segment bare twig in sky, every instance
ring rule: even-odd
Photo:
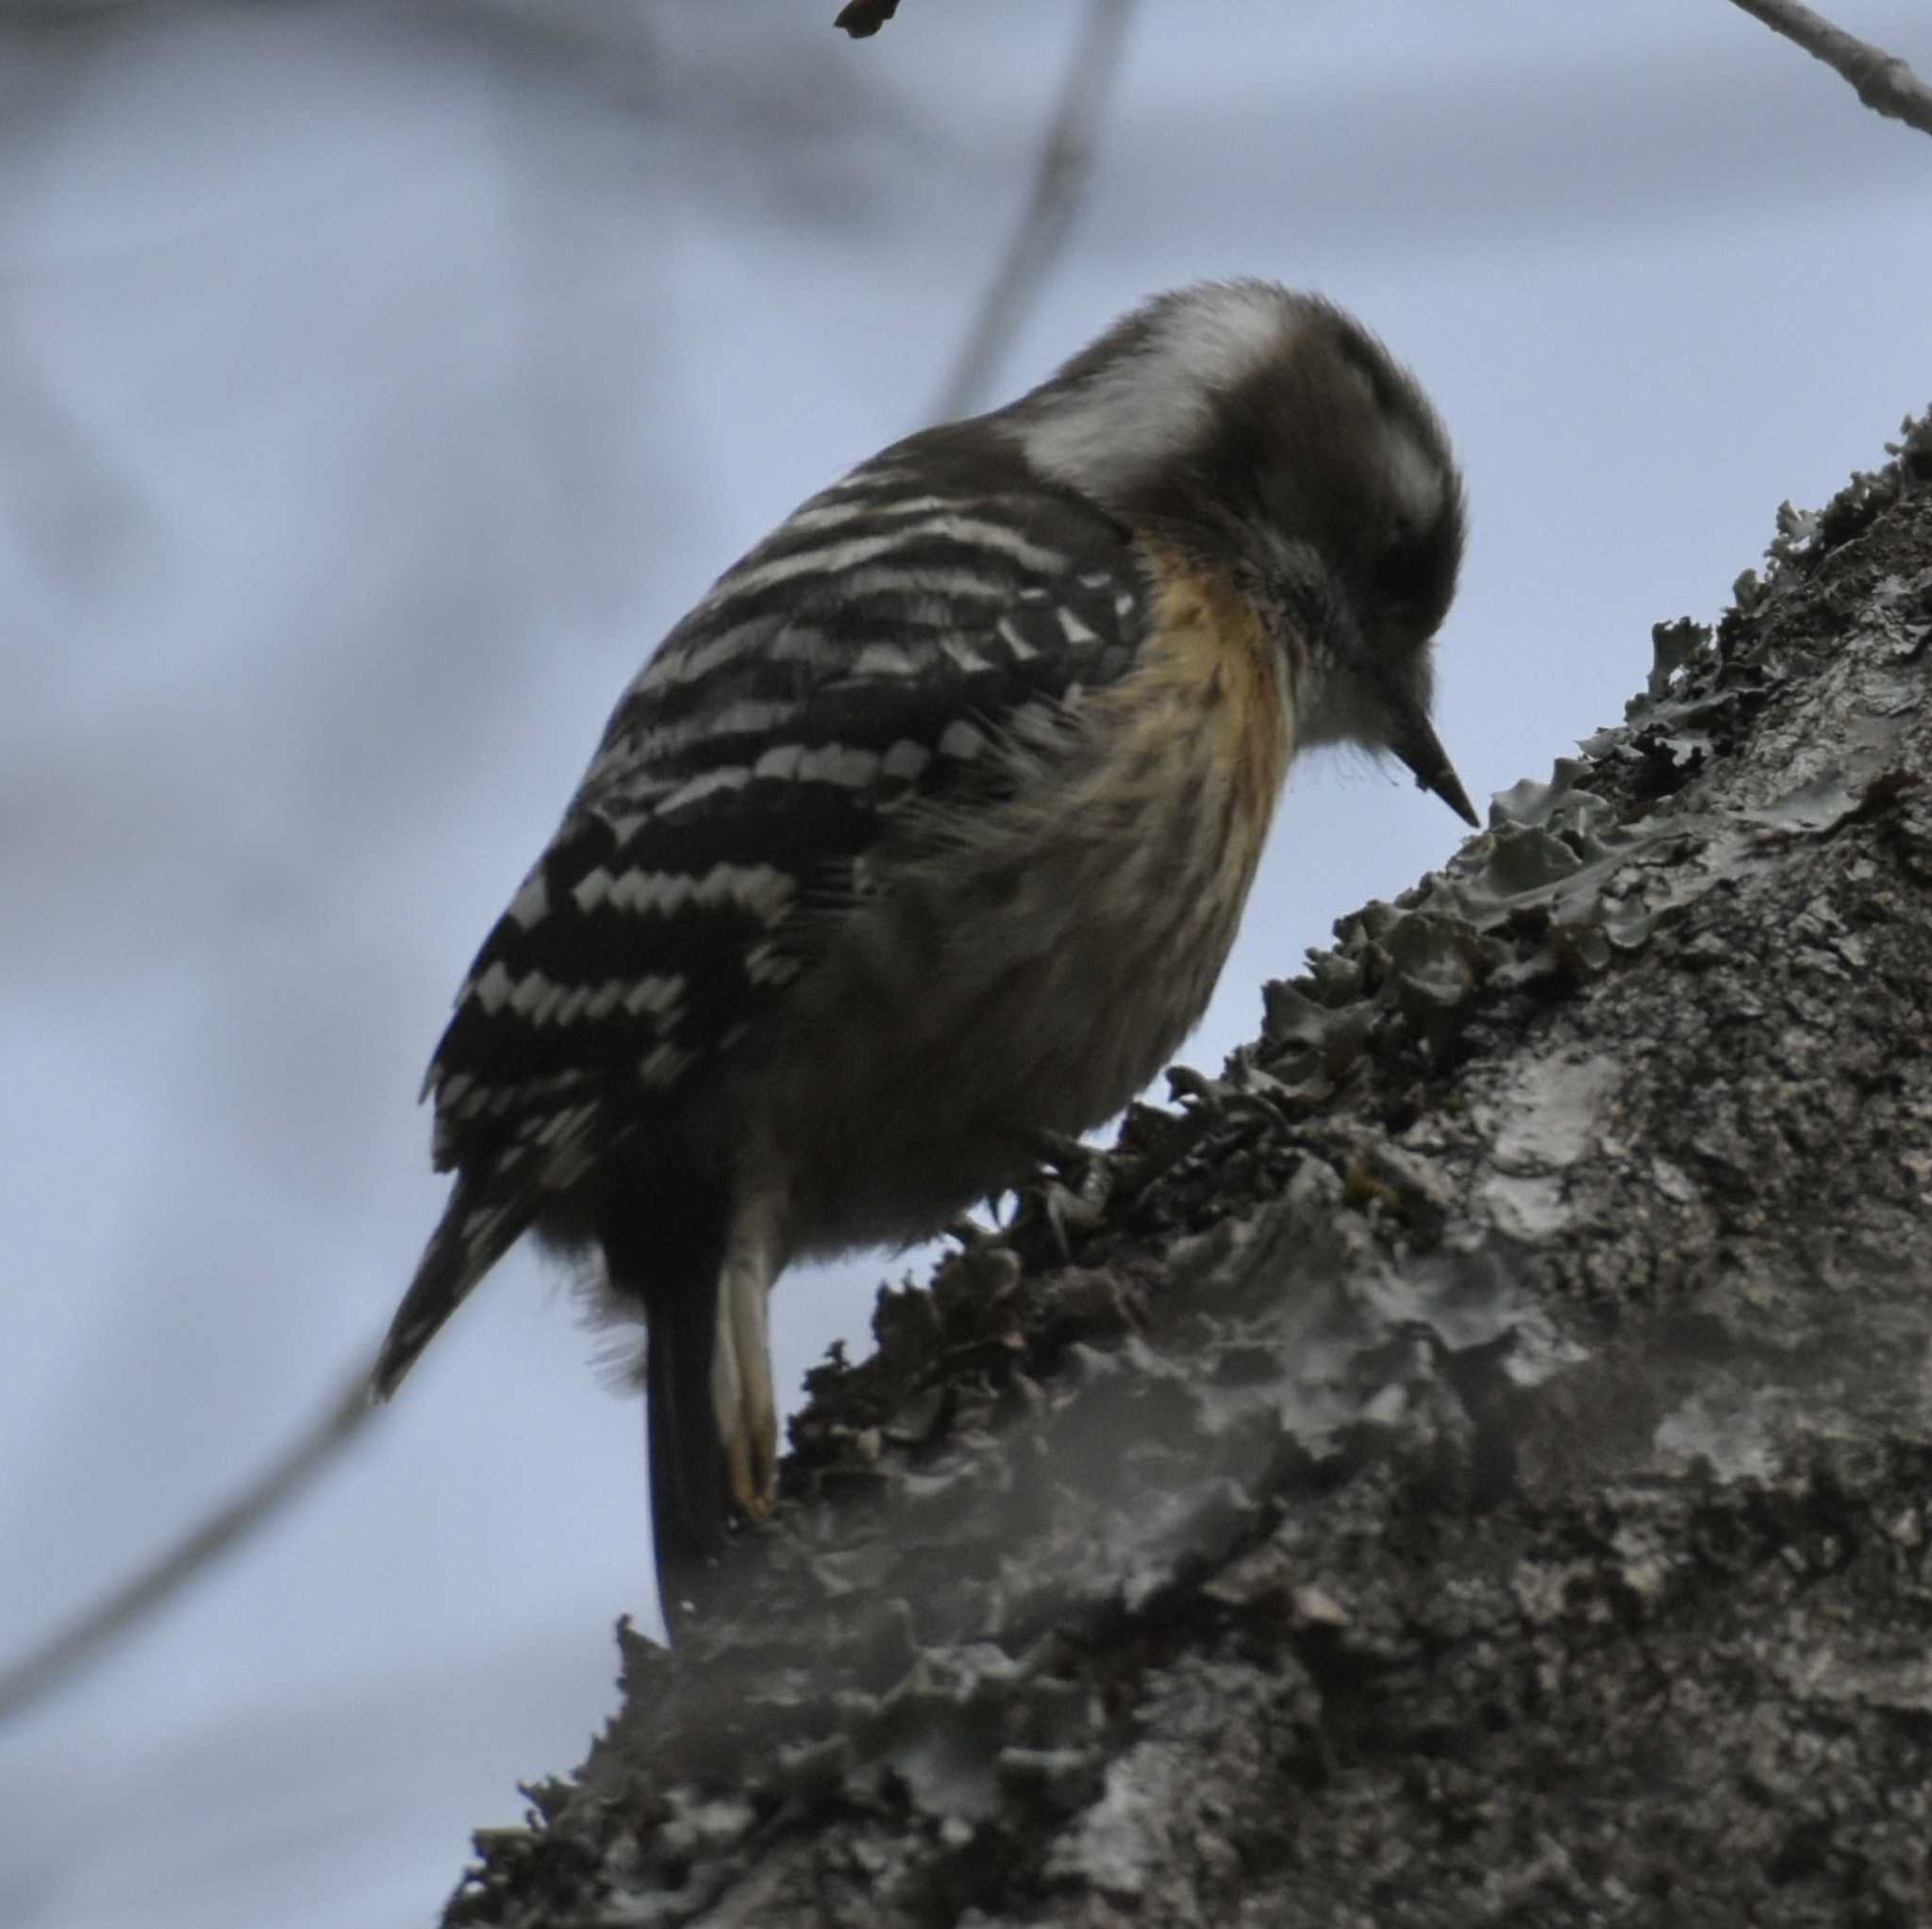
[[[1021,324],[1068,231],[1090,169],[1094,132],[1119,70],[1133,0],[1090,0],[1027,208],[981,305],[933,413],[936,421],[953,420],[971,411],[979,403],[1002,356]]]
[[[1795,0],[1733,0],[1736,5],[1828,65],[1853,86],[1862,103],[1879,114],[1902,121],[1922,131],[1932,135],[1932,90],[1918,78],[1907,62],[1854,37]]]
[[[138,541],[149,521],[144,503],[75,414],[66,407],[37,361],[21,321],[21,294],[34,285],[32,248],[23,243],[20,209],[42,185],[42,165],[58,152],[61,123],[92,71],[94,42],[77,35],[39,37],[28,58],[0,59],[0,239],[6,245],[8,298],[0,303],[0,443],[8,455],[0,471],[0,526],[9,526],[26,560],[63,590],[108,580]]]
[[[896,14],[898,0],[848,0],[836,18],[834,25],[855,38],[866,38],[877,33],[883,25]]]
[[[370,1417],[369,1363],[365,1359],[322,1416],[286,1453],[180,1541],[165,1559],[148,1567],[22,1660],[0,1670],[0,1722],[19,1714],[59,1686],[201,1574],[218,1557],[251,1532],[335,1457]]]

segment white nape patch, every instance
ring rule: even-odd
[[[528,875],[510,905],[508,914],[521,928],[527,931],[546,916],[549,909],[548,890],[541,862]]]
[[[1209,422],[1213,401],[1278,352],[1302,318],[1303,304],[1285,291],[1261,282],[1195,287],[1159,308],[1144,338],[1086,379],[1069,387],[1051,383],[1020,408],[1011,424],[1027,457],[1043,472],[1104,502],[1199,436]]]
[[[1406,430],[1395,424],[1386,424],[1384,432],[1384,446],[1391,486],[1395,491],[1405,524],[1420,530],[1433,528],[1444,506],[1445,478],[1441,467]]]

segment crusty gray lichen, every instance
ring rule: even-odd
[[[951,1257],[927,1290],[882,1294],[875,1355],[817,1372],[774,1524],[734,1548],[675,1655],[625,1634],[626,1705],[574,1777],[537,1788],[528,1829],[491,1832],[449,1911],[451,1923],[1016,1924],[1922,1923],[1932,1887],[1932,434],[1911,424],[1891,463],[1810,519],[1785,515],[1770,565],[1716,629],[1660,625],[1647,690],[1543,784],[1519,784],[1444,873],[1348,919],[1297,978],[1269,988],[1264,1032],[1215,1078],[1177,1074],[1174,1107],[1132,1113],[1118,1149],[1041,1181],[1009,1234]]]

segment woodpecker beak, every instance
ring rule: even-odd
[[[1473,827],[1481,829],[1480,821],[1454,770],[1435,730],[1426,717],[1419,711],[1403,719],[1400,738],[1389,746],[1415,775],[1419,787],[1437,795]]]

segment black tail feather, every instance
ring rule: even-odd
[[[527,1204],[485,1206],[469,1177],[459,1178],[389,1330],[372,1377],[372,1390],[375,1398],[388,1400],[423,1351],[474,1287],[526,1229],[533,1215]]]
[[[723,1549],[727,1505],[726,1470],[711,1389],[712,1353],[716,1342],[716,1273],[702,1281],[681,1281],[675,1289],[652,1294],[647,1301],[646,1369],[649,1465],[656,1554],[667,1620],[674,1619],[675,1596],[694,1572],[713,1561]]]
[[[608,1288],[618,1299],[642,1310],[647,1328],[644,1377],[648,1402],[647,1438],[655,1545],[661,1595],[668,1622],[724,1546],[728,1506],[727,1472],[711,1386],[726,1200],[723,1189],[693,1172],[678,1187],[665,1186],[647,1198],[639,1188],[608,1198],[599,1224]]]

